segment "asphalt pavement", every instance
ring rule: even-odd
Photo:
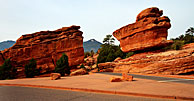
[[[135,78],[147,79],[151,80],[155,80],[162,83],[163,82],[175,82],[179,83],[192,84],[194,85],[194,79],[188,79],[176,78],[164,77],[154,76],[142,75],[132,74],[128,74],[131,75]],[[122,73],[118,73],[108,72],[101,72],[101,74],[106,74],[111,75],[122,76]]]
[[[0,86],[0,101],[172,101],[174,100],[164,99],[149,98],[141,97],[127,96],[115,95],[107,94],[91,93],[74,91],[58,90],[52,89],[34,88],[25,87],[7,86]]]
[[[57,80],[50,80],[50,77],[34,78],[15,79],[11,80],[0,80],[0,101],[26,101],[26,99],[30,100],[35,99],[35,100],[42,99],[41,101],[47,100],[51,101],[54,100],[65,100],[69,101],[74,100],[87,100],[85,99],[94,100],[109,100],[109,98],[114,101],[114,99],[118,100],[125,100],[125,98],[121,99],[120,95],[136,96],[137,100],[139,95],[141,99],[146,100],[142,97],[164,98],[173,99],[190,100],[194,100],[193,94],[194,92],[194,86],[193,84],[183,83],[176,83],[177,79],[168,79],[168,81],[165,79],[154,80],[146,79],[149,78],[156,78],[154,77],[148,77],[147,75],[145,79],[135,77],[133,82],[128,82],[130,81],[114,82],[110,82],[110,78],[114,77],[118,77],[121,78],[121,76],[115,76],[118,75],[122,75],[120,74],[114,74],[107,75],[109,74],[95,73],[91,73],[90,75],[72,76],[65,77],[61,77],[61,79]],[[12,86],[33,87],[33,89],[35,89],[35,87],[52,89],[69,90],[66,95],[63,91],[63,94],[53,93],[56,91],[49,91],[51,90],[45,91],[35,90],[27,90],[24,88],[10,88],[5,86]],[[71,91],[85,92],[89,92],[86,94],[77,96],[77,94],[71,94]],[[104,97],[104,94],[114,94],[116,95],[108,96],[110,95]],[[98,93],[104,93],[101,95],[95,95]],[[130,99],[126,98],[126,99],[131,101]],[[134,97],[131,99],[133,100]],[[70,94],[72,95],[67,95]]]

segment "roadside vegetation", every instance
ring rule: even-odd
[[[97,59],[97,63],[111,62],[113,61],[118,57],[124,58],[126,57],[126,53],[122,52],[120,48],[121,47],[114,44],[115,39],[111,36],[113,35],[106,35],[106,36],[103,41],[103,45],[102,43],[100,51],[98,58]]]
[[[95,54],[93,50],[89,51],[91,52],[84,52],[84,58],[87,58],[89,56],[93,57],[94,53]]]
[[[186,30],[185,34],[183,34],[176,38],[172,38],[170,39],[174,41],[174,43],[173,44],[164,48],[166,50],[172,49],[175,50],[180,50],[181,49],[183,45],[187,44],[192,43],[194,42],[194,34],[193,36],[194,32],[194,28],[192,27],[190,27],[190,28]]]
[[[55,70],[54,69],[55,73],[60,73],[63,77],[65,74],[68,75],[70,74],[70,69],[68,61],[68,57],[64,52],[59,60],[57,60]]]
[[[25,74],[27,78],[34,78],[32,77],[36,76],[40,75],[41,68],[37,69],[37,64],[35,59],[33,57],[29,62],[29,63],[25,65]]]
[[[11,79],[17,78],[16,77],[17,74],[16,73],[17,69],[16,68],[12,66],[10,59],[6,59],[3,65],[1,66],[0,67],[0,80]]]

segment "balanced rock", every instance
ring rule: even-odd
[[[51,80],[56,80],[61,78],[61,74],[59,73],[52,73],[50,74]]]
[[[167,31],[171,26],[169,17],[163,16],[162,17],[163,11],[155,7],[153,7],[151,8],[146,9],[139,13],[136,19],[136,22],[132,24],[129,24],[113,32],[113,36],[117,38],[120,42],[120,46],[122,51],[124,52],[137,51],[149,49],[151,48],[162,47],[166,46],[174,42],[171,40],[167,40],[168,31],[167,33]]]
[[[10,58],[13,63],[14,67],[24,67],[24,65],[28,63],[30,59],[34,58],[37,62],[37,68],[41,67],[44,70],[49,69],[54,70],[56,63],[56,62],[62,55],[62,53],[66,53],[68,57],[70,67],[80,65],[78,64],[83,63],[84,59],[83,39],[82,34],[84,33],[83,32],[79,30],[81,26],[71,26],[69,27],[64,27],[60,29],[53,31],[44,31],[38,32],[31,34],[22,35],[11,48],[5,50],[0,52],[0,65],[2,65],[5,59],[6,59]]]

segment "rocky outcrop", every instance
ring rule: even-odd
[[[40,68],[40,67],[44,70],[45,70],[49,68],[53,70],[55,68],[56,62],[62,55],[62,53],[66,53],[68,57],[69,61],[69,65],[72,67],[78,65],[84,61],[84,55],[82,31],[79,30],[81,26],[71,26],[69,27],[64,27],[60,29],[53,31],[44,31],[38,32],[31,34],[22,35],[11,48],[5,50],[0,52],[0,64],[2,64],[5,59],[10,58],[13,63],[15,67],[24,67],[25,63],[26,65],[30,59],[34,58],[37,62],[37,67]]]
[[[169,17],[163,16],[162,17],[163,11],[155,7],[153,7],[151,8],[146,9],[139,13],[136,19],[136,22],[132,24],[129,24],[113,32],[113,36],[117,38],[120,42],[120,45],[121,49],[123,52],[138,51],[154,48],[167,46],[168,45],[174,42],[170,40],[166,40],[167,38],[168,33],[167,31],[171,26]]]
[[[186,49],[180,50],[173,50],[164,52],[154,53],[147,53],[137,54],[126,59],[120,60],[119,62],[115,62],[111,63],[114,64],[114,72],[119,72],[124,73],[122,72],[129,73],[134,73],[153,74],[165,74],[169,75],[180,74],[185,74],[194,72],[194,49],[193,47],[189,48],[187,47]],[[188,44],[187,46],[189,46]]]

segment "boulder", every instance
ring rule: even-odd
[[[50,74],[51,80],[56,80],[61,78],[61,74],[59,73],[52,73]]]
[[[85,69],[81,68],[82,69],[79,69],[71,73],[70,76],[71,76],[84,75],[88,73]]]
[[[127,81],[133,81],[133,76],[131,75],[126,74],[128,73],[122,73],[122,80]]]
[[[54,70],[54,69],[56,65],[56,61],[62,56],[62,53],[66,53],[68,57],[68,59],[70,67],[76,66],[83,62],[84,60],[83,38],[82,34],[83,32],[79,30],[81,26],[71,26],[69,27],[65,27],[58,29],[54,31],[42,31],[31,34],[22,35],[16,42],[13,46],[8,49],[5,50],[0,52],[0,64],[1,66],[4,61],[4,60],[10,58],[13,63],[14,67],[23,67],[28,63],[30,59],[34,58],[37,62],[37,68],[41,68],[40,67],[44,70],[48,69]]]
[[[142,51],[149,50],[152,48],[163,47],[173,43],[173,41],[171,40],[167,40],[168,30],[171,27],[170,20],[167,16],[162,16],[163,12],[163,11],[155,7],[151,7],[153,8],[148,8],[139,13],[137,17],[136,22],[132,24],[129,24],[113,32],[113,36],[116,37],[117,40],[120,41],[120,45],[121,49],[123,52],[138,51]]]
[[[111,77],[110,80],[110,82],[121,82],[123,80],[121,78],[117,77]]]
[[[97,63],[97,60],[98,54],[94,54],[91,58],[91,56],[89,56],[83,60],[85,61],[84,65],[91,66]]]

